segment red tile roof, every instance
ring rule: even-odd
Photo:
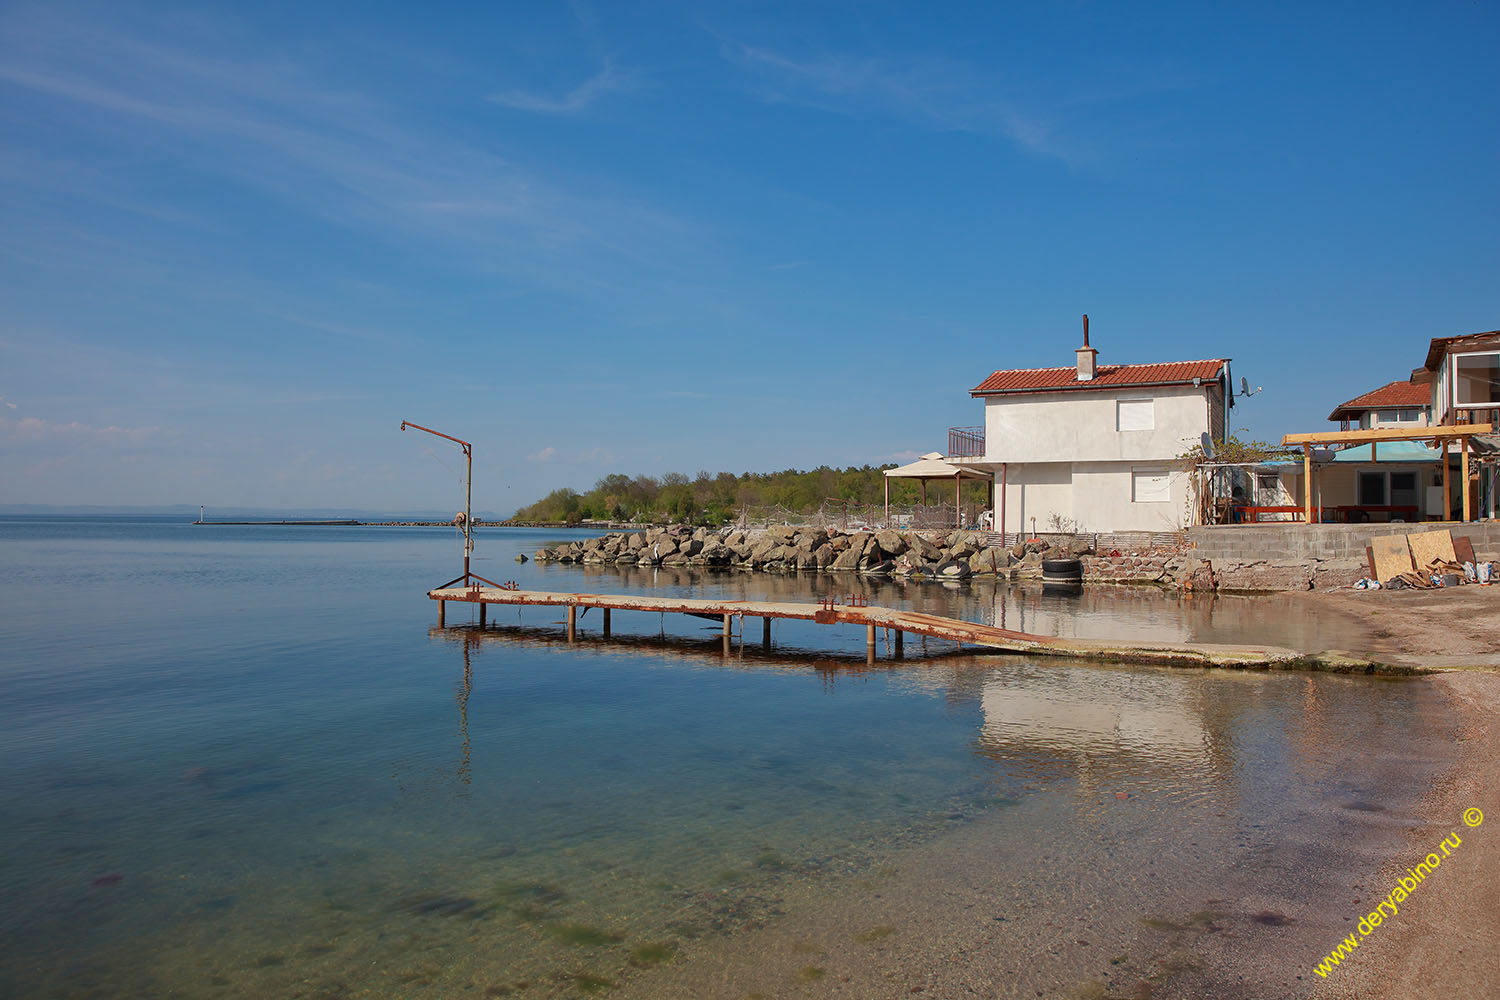
[[[1216,379],[1228,359],[1205,360],[1133,365],[1099,365],[1092,380],[1078,381],[1076,366],[1053,368],[1006,370],[996,371],[970,392],[972,396],[996,395],[1013,393],[1100,390],[1115,388],[1191,384],[1195,377],[1205,382]]]
[[[1334,421],[1342,420],[1346,414],[1353,416],[1366,410],[1381,408],[1408,408],[1429,406],[1431,401],[1431,390],[1428,384],[1415,384],[1408,380],[1401,380],[1392,382],[1340,404],[1327,419]]]

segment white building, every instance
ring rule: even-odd
[[[1229,359],[1114,365],[1097,364],[1097,351],[1089,345],[1086,316],[1083,343],[1071,368],[996,370],[970,393],[985,402],[984,429],[954,429],[950,434],[949,461],[990,471],[995,481],[994,523],[996,531],[1168,531],[1184,527],[1191,513],[1188,474],[1177,466],[1177,458],[1208,437],[1217,443],[1228,433]]]
[[[1417,384],[1409,380],[1392,382],[1340,404],[1330,415],[1329,421],[1340,422],[1342,430],[1399,427],[1423,427],[1431,425],[1431,392],[1428,386]]]

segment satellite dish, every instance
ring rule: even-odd
[[[1242,394],[1247,396],[1250,395],[1247,379],[1242,376],[1241,382]]]
[[[1203,454],[1206,459],[1212,459],[1214,456],[1214,444],[1212,436],[1208,431],[1201,434],[1201,446]]]

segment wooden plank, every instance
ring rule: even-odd
[[[1281,443],[1285,446],[1341,443],[1360,444],[1381,441],[1432,440],[1439,436],[1451,438],[1467,435],[1490,433],[1489,424],[1464,424],[1435,427],[1393,428],[1289,434],[1283,436]]]
[[[1378,574],[1372,548],[1367,545],[1365,550],[1368,564],[1369,578],[1378,580]]]
[[[1412,572],[1414,567],[1406,535],[1393,534],[1371,537],[1370,542],[1376,569],[1376,578],[1383,583],[1402,573]]]
[[[1455,561],[1456,555],[1450,531],[1445,529],[1409,534],[1406,538],[1417,570],[1425,573],[1434,560],[1449,562]]]
[[[1477,563],[1477,561],[1471,539],[1465,536],[1453,536],[1452,542],[1456,557],[1459,562]]]
[[[1469,438],[1465,436],[1459,439],[1461,458],[1461,477],[1462,519],[1466,522],[1471,521],[1471,505],[1469,483],[1470,472],[1469,453]]]

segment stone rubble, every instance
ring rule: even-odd
[[[770,572],[820,572],[928,580],[962,581],[974,577],[1026,580],[1040,579],[1042,559],[1079,558],[1086,583],[1150,585],[1187,592],[1258,592],[1346,586],[1362,575],[1362,567],[1347,559],[1288,564],[1251,561],[1215,566],[1180,549],[1131,552],[1092,552],[1079,540],[1071,544],[1039,539],[1024,540],[1009,548],[994,544],[995,536],[973,531],[841,531],[836,528],[777,526],[764,529],[707,529],[675,525],[604,535],[537,551],[533,558],[539,563],[621,564],[643,566],[729,568]]]

